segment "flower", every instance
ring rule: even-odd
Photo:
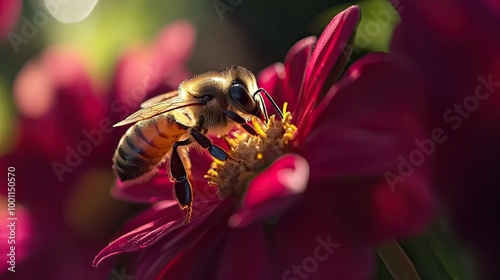
[[[417,171],[394,191],[383,174],[388,171],[398,172],[398,155],[406,155],[411,151],[414,140],[423,134],[413,109],[417,98],[410,74],[405,65],[385,54],[370,54],[352,64],[339,81],[332,86],[329,78],[337,78],[346,62],[353,31],[359,19],[359,9],[353,6],[338,14],[330,23],[317,41],[312,37],[301,40],[291,48],[283,64],[277,63],[263,70],[258,77],[259,85],[268,90],[279,105],[286,101],[283,118],[272,117],[267,126],[253,121],[259,136],[248,135],[242,131],[234,132],[226,150],[241,162],[214,162],[205,177],[219,188],[217,196],[199,176],[199,166],[193,166],[194,205],[191,224],[183,225],[184,218],[171,195],[172,183],[155,177],[152,182],[142,184],[143,191],[117,183],[115,190],[118,196],[145,201],[160,201],[144,213],[131,220],[123,230],[127,232],[112,242],[96,256],[94,264],[98,265],[110,256],[125,252],[135,252],[136,277],[143,279],[299,279],[367,279],[372,275],[374,267],[373,248],[382,242],[415,234],[425,227],[431,216],[432,210],[425,172]],[[206,167],[207,157],[198,154],[194,162]]]
[[[28,61],[16,76],[13,87],[13,97],[18,113],[13,134],[16,140],[13,148],[0,159],[0,165],[4,171],[10,166],[15,167],[16,183],[16,214],[18,219],[16,253],[16,273],[11,273],[3,269],[2,279],[108,279],[114,263],[107,264],[100,270],[93,269],[89,261],[106,243],[107,238],[123,218],[127,206],[109,197],[108,189],[114,177],[108,167],[116,144],[123,132],[112,129],[112,124],[129,113],[141,101],[127,100],[119,94],[126,90],[132,91],[137,83],[152,75],[144,70],[150,68],[161,72],[154,72],[155,81],[140,89],[147,95],[155,94],[153,90],[172,90],[171,84],[177,84],[189,75],[184,64],[195,36],[194,27],[182,20],[163,29],[153,43],[141,47],[141,55],[137,56],[137,48],[124,53],[114,74],[114,81],[106,85],[90,76],[86,57],[76,47],[58,45],[47,48],[39,56]],[[181,50],[164,47],[177,44],[179,37],[185,38],[184,57],[177,56]],[[0,197],[7,196],[8,188],[1,188]],[[1,237],[8,233],[5,225],[0,232]],[[172,61],[168,54],[174,54],[178,57]],[[155,57],[153,65],[151,57]]]
[[[477,256],[470,259],[477,260],[479,278],[490,279],[498,275],[496,258],[500,228],[498,224],[497,203],[500,194],[498,177],[496,173],[500,151],[497,144],[500,140],[500,135],[498,130],[500,98],[498,93],[500,84],[500,30],[496,28],[500,23],[500,3],[496,1],[480,1],[473,5],[466,1],[426,1],[415,3],[408,1],[393,1],[401,15],[401,23],[396,29],[391,48],[392,53],[403,57],[413,65],[415,75],[423,89],[422,93],[427,98],[428,110],[432,115],[427,134],[438,128],[443,130],[447,140],[436,145],[435,157],[437,162],[433,180],[437,195],[461,241]]]

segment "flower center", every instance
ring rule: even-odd
[[[283,105],[283,120],[276,120],[274,115],[270,117],[266,126],[261,125],[256,118],[251,119],[253,126],[258,135],[251,135],[242,130],[235,131],[232,138],[226,139],[230,146],[229,155],[236,160],[228,160],[223,162],[215,159],[205,177],[209,180],[209,184],[218,186],[218,193],[219,197],[223,198],[235,193],[242,197],[245,193],[249,182],[258,174],[266,168],[287,151],[289,141],[294,138],[297,128],[291,122],[292,117],[290,113],[286,111],[287,103]]]

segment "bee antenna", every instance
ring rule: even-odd
[[[283,114],[281,110],[276,103],[272,98],[268,92],[263,88],[259,88],[253,95],[255,99],[255,95],[259,94],[257,93],[263,92],[267,98],[271,103],[279,115],[282,120],[284,118]]]

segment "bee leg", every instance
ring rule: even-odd
[[[222,161],[226,161],[231,157],[227,154],[228,153],[218,146],[211,143],[210,139],[198,131],[194,129],[190,129],[189,132],[196,142],[200,144],[200,146],[208,150],[211,155],[217,159]]]
[[[250,134],[255,136],[258,135],[254,128],[247,124],[246,120],[234,112],[229,110],[224,110],[224,114],[225,114],[230,118],[237,123],[242,126],[242,128],[246,130]]]
[[[189,223],[191,217],[192,211],[192,204],[193,200],[192,193],[192,187],[188,179],[186,170],[179,154],[178,147],[187,145],[191,143],[191,139],[187,139],[182,141],[178,141],[174,143],[173,148],[171,159],[170,168],[171,173],[175,180],[174,188],[174,192],[181,209],[187,209],[186,217],[184,222],[185,224]]]

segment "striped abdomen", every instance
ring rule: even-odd
[[[165,156],[171,149],[174,143],[180,139],[182,135],[186,134],[188,127],[180,123],[170,114],[163,114],[138,122],[127,131],[120,141],[115,153],[113,160],[113,166],[118,177],[123,181],[138,179],[156,169],[157,165],[163,160]]]

